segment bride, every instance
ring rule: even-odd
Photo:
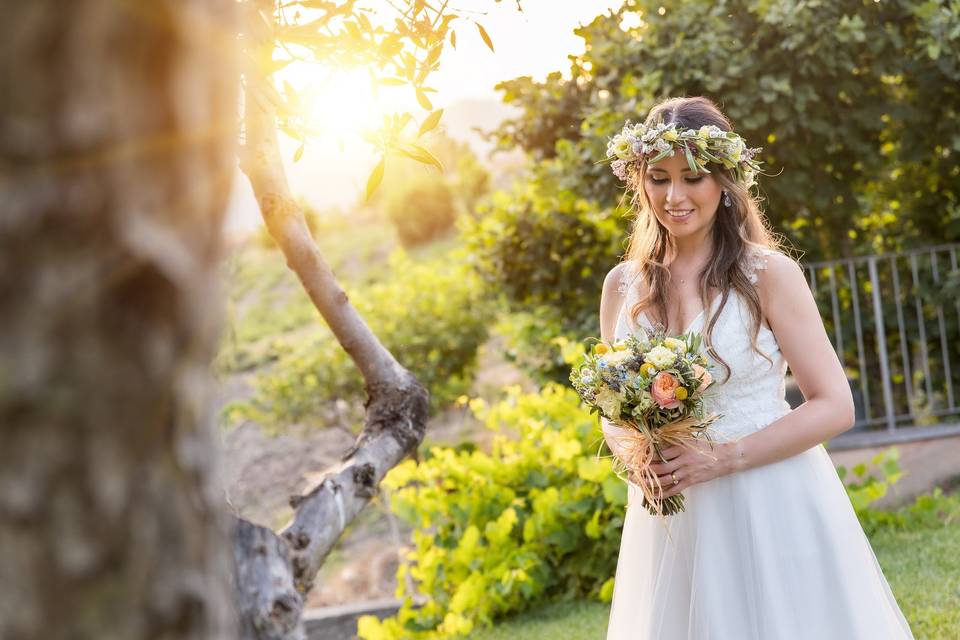
[[[608,148],[614,172],[627,183],[637,215],[626,258],[605,277],[600,306],[601,334],[605,342],[660,325],[673,335],[695,330],[703,335],[715,382],[706,408],[723,416],[707,428],[709,437],[692,448],[666,448],[666,463],[654,464],[665,497],[684,492],[686,510],[661,520],[641,506],[643,495],[632,474],[606,640],[897,640],[913,638],[823,444],[853,425],[853,402],[845,374],[828,339],[811,291],[797,262],[778,250],[750,188],[759,163],[712,101],[697,97],[668,99],[654,107],[643,124],[627,125]],[[784,398],[784,376],[788,365],[807,401],[792,410]],[[619,427],[605,420],[602,428],[614,455]]]

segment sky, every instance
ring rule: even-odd
[[[495,52],[491,52],[483,42],[476,27],[465,19],[454,20],[450,27],[457,31],[457,49],[445,48],[439,69],[431,74],[427,83],[438,91],[429,95],[436,108],[446,108],[462,100],[487,99],[499,101],[501,94],[492,88],[501,81],[527,75],[542,81],[549,72],[560,71],[569,78],[569,55],[583,53],[583,40],[572,33],[575,27],[591,22],[595,16],[620,8],[624,0],[522,0],[523,12],[518,12],[516,2],[509,0],[462,0],[455,6],[484,26],[493,41]],[[300,160],[292,161],[298,144],[281,133],[280,139],[289,181],[295,195],[302,196],[314,207],[321,208],[332,206],[349,207],[361,196],[368,176],[376,161],[373,151],[356,136],[330,133],[307,145]],[[312,68],[290,65],[286,71],[291,82],[316,104],[316,124],[319,129],[331,122],[374,117],[362,110],[363,100],[348,97],[365,92],[367,83],[358,75],[338,77],[323,86]],[[258,226],[260,218],[255,199],[246,177],[238,171],[235,178],[227,218],[227,233],[242,234]],[[411,113],[423,113],[411,97]],[[326,87],[311,95],[310,87]]]

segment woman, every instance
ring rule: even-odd
[[[750,190],[757,164],[739,136],[730,133],[730,123],[711,101],[699,97],[668,99],[652,109],[646,121],[612,151],[615,173],[626,181],[637,215],[626,259],[611,270],[604,283],[600,306],[601,334],[607,342],[659,324],[675,335],[694,330],[703,334],[715,381],[707,408],[723,415],[693,448],[666,448],[666,462],[653,465],[665,497],[684,492],[686,510],[662,520],[645,511],[635,475],[631,478],[607,636],[610,640],[899,640],[913,637],[858,521],[834,467],[822,444],[852,426],[855,412],[846,376],[830,343],[801,267],[778,249]],[[784,376],[788,364],[807,401],[792,411],[784,398]],[[604,420],[605,438],[615,454],[618,427]]]

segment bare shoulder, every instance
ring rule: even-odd
[[[797,285],[808,288],[802,266],[792,257],[778,250],[767,248],[752,247],[748,250],[747,259],[747,271],[751,281],[755,284],[762,294],[785,295],[795,294]]]
[[[748,264],[752,272],[751,281],[757,289],[762,315],[775,330],[786,323],[809,315],[811,311],[816,312],[816,305],[803,269],[795,259],[783,252],[765,248],[752,248]]]
[[[623,285],[626,280],[629,269],[629,263],[624,261],[617,264],[610,269],[605,277],[603,285],[604,294],[616,292],[622,294]]]
[[[617,314],[626,296],[627,288],[633,276],[633,267],[631,262],[623,261],[614,266],[606,275],[603,284],[600,303],[600,313],[601,333],[604,340],[612,337]]]

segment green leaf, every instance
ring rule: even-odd
[[[602,483],[604,497],[607,502],[614,505],[622,506],[627,504],[627,484],[614,475],[610,475]]]
[[[604,583],[601,587],[599,594],[600,600],[604,602],[611,602],[614,588],[614,577],[609,577]]]
[[[687,162],[691,172],[696,173],[698,172],[698,168],[691,151],[688,145],[684,145],[684,151]]]
[[[589,457],[585,458],[579,458],[577,464],[577,470],[578,476],[584,480],[591,482],[601,482],[610,475],[610,464],[607,460],[594,457]]]
[[[591,518],[587,523],[585,527],[585,533],[587,537],[595,540],[601,537],[603,531],[600,525],[600,521],[601,510],[596,510]]]
[[[383,179],[385,167],[385,156],[381,156],[380,160],[370,175],[367,182],[365,199],[369,202],[372,195],[378,187]]]
[[[493,43],[489,35],[482,25],[477,22],[476,25],[479,31],[480,35],[484,42],[493,53],[494,49]]]
[[[400,151],[409,157],[425,164],[431,164],[438,168],[439,171],[443,172],[444,168],[441,162],[425,148],[414,144],[409,144],[407,149],[400,148]]]
[[[431,113],[424,121],[421,125],[418,132],[417,137],[421,136],[425,133],[435,128],[439,123],[444,109],[440,109]]]

